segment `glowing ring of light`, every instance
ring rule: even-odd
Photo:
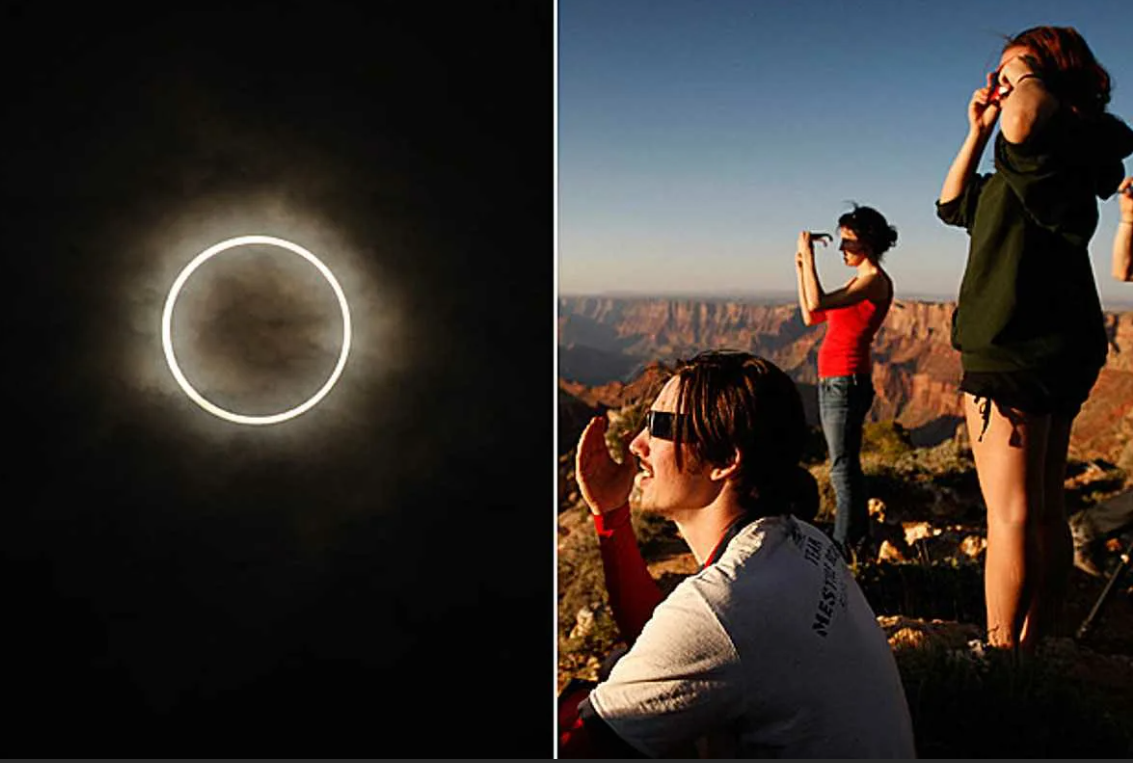
[[[198,254],[181,272],[173,284],[166,300],[162,320],[162,340],[164,353],[171,372],[183,391],[196,403],[207,411],[219,417],[236,423],[254,425],[265,425],[285,421],[308,411],[326,396],[335,384],[344,368],[349,352],[351,337],[351,326],[349,310],[344,293],[331,271],[314,255],[303,247],[282,239],[263,235],[249,235],[230,239],[217,244]],[[305,402],[289,410],[271,415],[251,416],[228,411],[207,400],[191,386],[179,367],[172,348],[171,329],[172,317],[178,294],[192,273],[209,259],[229,249],[248,244],[267,244],[283,248],[298,254],[316,267],[333,289],[340,305],[343,319],[343,336],[341,353],[336,366],[324,386]]]

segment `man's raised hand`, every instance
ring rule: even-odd
[[[618,508],[627,502],[633,487],[634,477],[637,471],[635,458],[628,452],[628,445],[634,434],[629,432],[623,439],[623,461],[619,464],[611,457],[606,445],[607,418],[604,414],[591,419],[581,435],[576,452],[575,474],[582,495],[593,514],[602,514]]]

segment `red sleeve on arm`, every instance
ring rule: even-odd
[[[623,638],[632,645],[657,606],[663,598],[660,590],[648,571],[639,549],[630,520],[630,510],[628,504],[605,514],[593,515],[599,543],[608,594],[613,615]]]
[[[827,310],[810,310],[811,325],[827,321]]]
[[[560,705],[558,757],[565,759],[590,758],[615,759],[645,758],[642,754],[619,737],[589,706],[587,699],[589,688],[568,695]]]

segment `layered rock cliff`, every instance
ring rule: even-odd
[[[626,391],[624,383],[635,380],[651,362],[690,356],[703,349],[743,349],[769,358],[797,380],[813,420],[818,347],[826,331],[824,324],[806,328],[794,304],[766,305],[732,301],[564,297],[559,300],[559,374],[571,393],[595,404],[613,405]],[[895,301],[873,344],[873,378],[877,396],[870,415],[872,421],[895,419],[912,432],[915,442],[929,445],[951,436],[962,419],[958,384],[961,372],[958,353],[950,346],[950,326],[954,303]],[[1133,471],[1133,317],[1133,313],[1107,314],[1107,330],[1111,339],[1109,360],[1074,427],[1072,453],[1080,458],[1106,458]]]

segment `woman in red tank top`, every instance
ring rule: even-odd
[[[831,479],[836,495],[836,511],[833,538],[850,562],[869,540],[868,508],[860,457],[863,423],[874,397],[871,375],[870,345],[894,298],[892,281],[880,265],[882,255],[896,243],[897,232],[875,209],[855,205],[854,209],[838,218],[840,245],[844,263],[857,272],[842,288],[826,293],[820,283],[814,261],[814,241],[832,238],[827,234],[814,234],[804,231],[799,234],[796,257],[799,303],[804,323],[809,326],[824,321],[829,325],[818,355],[820,417],[831,460]]]

